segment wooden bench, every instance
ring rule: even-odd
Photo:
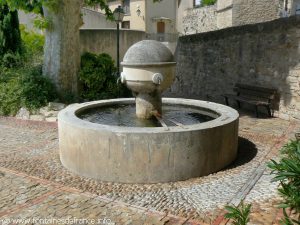
[[[232,94],[224,94],[223,96],[225,99],[226,105],[229,105],[229,100],[227,99],[232,99],[236,101],[239,108],[241,107],[241,102],[243,103],[247,103],[255,106],[255,109],[256,117],[258,117],[258,106],[262,106],[266,108],[269,116],[272,117],[273,115],[272,102],[274,99],[277,91],[274,89],[262,87],[253,86],[244,84],[237,83],[234,88],[234,92],[236,92],[236,95]]]

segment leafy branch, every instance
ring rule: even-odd
[[[241,203],[238,207],[232,206],[225,206],[225,208],[227,211],[227,212],[224,217],[233,221],[233,225],[246,225],[249,221],[250,220],[249,217],[251,208],[251,204],[244,205],[244,204],[242,201]]]

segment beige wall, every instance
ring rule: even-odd
[[[230,27],[233,25],[232,16],[233,16],[232,14],[233,0],[218,0],[217,3],[217,25],[218,29],[227,28],[225,27]]]
[[[116,63],[116,51],[117,53],[116,45],[117,47],[116,40],[116,29],[80,29],[80,39],[81,47],[80,45],[81,53],[86,52],[91,52],[99,54],[100,53],[107,53],[112,56]],[[141,31],[127,30],[120,30],[120,61],[122,62],[124,55],[130,46],[139,41],[143,40],[145,37],[145,32]]]
[[[153,20],[153,18],[165,17],[171,19],[169,20],[163,20],[164,23],[165,21],[165,33],[177,33],[177,25],[176,21],[177,13],[177,5],[176,0],[164,0],[160,2],[154,3],[150,0],[146,0],[146,32],[149,33],[157,33],[157,20]]]
[[[83,20],[83,24],[81,28],[87,29],[108,28],[115,28],[116,26],[115,22],[107,20],[105,15],[99,12],[87,8],[83,8],[81,11],[83,16],[82,15]]]
[[[123,19],[123,21],[130,21],[130,29],[136,30],[140,30],[145,31],[146,27],[145,22],[145,0],[131,0],[130,3],[130,13],[125,15]],[[109,2],[109,6],[112,11],[120,5],[122,5],[122,2],[119,0],[115,0],[117,1],[113,1]],[[138,16],[136,12],[138,9],[139,8],[141,12],[140,16]]]
[[[130,21],[130,29],[147,31],[145,33],[157,33],[157,22],[161,21],[165,22],[165,33],[178,33],[178,27],[182,28],[182,17],[184,10],[188,7],[192,7],[193,3],[193,0],[181,0],[181,3],[178,9],[178,0],[164,0],[160,2],[153,3],[153,0],[130,0],[130,14],[126,15],[123,20],[126,21]],[[121,0],[109,1],[109,5],[112,11],[117,7],[122,4]],[[168,19],[158,20],[154,18],[161,18],[163,17]],[[140,16],[137,15],[138,8],[141,12]],[[179,18],[180,22],[177,22],[177,18]]]

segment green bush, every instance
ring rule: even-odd
[[[114,67],[114,63],[112,59],[108,54],[104,53],[98,55],[91,53],[84,53],[81,58],[81,68],[79,76],[79,80],[82,82],[83,88],[81,95],[82,98],[88,100],[93,100],[106,99],[129,96],[130,91],[129,93],[128,89],[121,84],[117,84],[117,77],[115,76],[116,68]]]
[[[16,53],[17,54],[14,54],[10,52],[9,52],[5,54],[4,54],[1,61],[0,60],[0,64],[4,67],[9,68],[18,67],[22,65],[22,62],[20,54]]]
[[[18,77],[12,76],[11,74],[7,73],[2,73],[0,77],[0,115],[15,115],[17,112],[21,107],[21,94],[20,83]]]
[[[291,141],[282,148],[280,152],[281,154],[281,158],[279,162],[272,160],[268,163],[268,167],[272,169],[272,174],[274,174],[273,182],[280,181],[280,186],[278,190],[280,194],[283,198],[283,202],[279,206],[283,208],[285,217],[283,221],[282,220],[283,224],[300,224],[300,163],[300,141],[294,140],[296,141]],[[289,217],[286,212],[286,209],[290,209],[295,217],[297,217],[297,220],[290,218]]]
[[[226,215],[225,213],[225,218],[230,219],[231,219],[233,223],[231,224],[236,225],[245,225],[249,222],[249,218],[251,206],[251,204],[244,205],[243,201],[238,207],[232,206],[225,206],[225,208],[227,211]]]
[[[31,31],[26,30],[25,26],[21,24],[20,28],[22,41],[23,47],[23,55],[26,61],[28,61],[31,63],[38,63],[38,64],[42,62],[43,55],[43,51],[45,39],[44,35]]]
[[[42,70],[41,65],[37,67],[33,68],[23,73],[20,82],[22,92],[21,90],[22,105],[31,110],[37,109],[41,107],[46,105],[49,101],[52,101],[57,98],[57,96],[55,88],[53,84],[48,77],[43,76],[42,74]]]
[[[30,110],[34,110],[46,105],[50,101],[54,101],[57,97],[56,92],[54,86],[49,79],[43,76],[42,75],[41,67],[39,65],[38,67],[28,68],[13,69],[1,68],[0,71],[0,115],[15,115],[21,107],[25,107]]]
[[[213,5],[218,1],[216,0],[202,0],[201,2],[201,6],[204,6]]]

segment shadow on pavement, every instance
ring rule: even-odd
[[[231,169],[245,164],[249,162],[253,159],[254,159],[257,154],[257,148],[255,144],[247,139],[240,137],[239,136],[238,143],[238,151],[236,160],[227,167],[224,169]]]

